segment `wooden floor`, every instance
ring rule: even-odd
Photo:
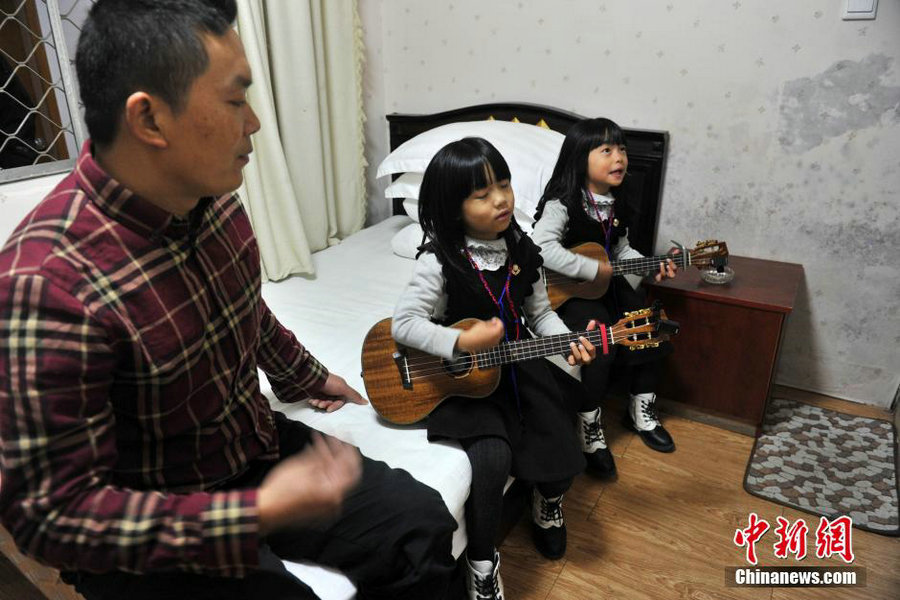
[[[653,599],[836,599],[897,600],[900,596],[900,540],[853,529],[854,566],[867,568],[866,588],[732,588],[724,586],[726,566],[745,566],[743,552],[731,542],[736,529],[746,527],[750,511],[774,524],[779,514],[793,521],[802,517],[814,529],[814,517],[758,498],[743,491],[742,480],[754,440],[749,437],[675,416],[664,416],[665,423],[675,439],[678,450],[670,455],[651,451],[635,435],[624,430],[619,423],[620,411],[603,416],[607,434],[616,459],[619,473],[617,480],[603,483],[585,475],[577,478],[565,501],[565,514],[569,535],[568,555],[560,561],[545,561],[532,547],[528,516],[514,528],[501,548],[503,576],[508,600]],[[4,530],[0,529],[0,549],[29,579],[23,578],[0,559],[0,600],[27,600],[42,598],[73,600],[80,597],[57,579],[56,573],[18,555]],[[888,418],[886,412],[784,388],[776,394],[863,416]],[[842,565],[840,559],[824,561],[808,558],[801,563],[775,559],[770,545],[774,534],[770,531],[758,547],[761,565],[799,566]]]
[[[811,530],[807,543],[813,557],[801,561],[775,559],[772,547],[774,532],[770,530],[757,546],[760,566],[843,566],[841,559],[816,560],[813,537],[818,518],[750,495],[741,487],[754,438],[677,417],[663,415],[663,420],[676,441],[676,452],[665,455],[648,449],[638,437],[620,426],[621,411],[604,416],[604,427],[618,467],[618,479],[605,483],[585,475],[579,476],[563,502],[569,538],[567,555],[559,561],[543,560],[532,547],[529,514],[511,531],[501,548],[501,571],[509,600],[688,599],[874,599],[897,600],[900,596],[900,540],[853,529],[853,548],[856,558],[853,566],[866,568],[867,587],[853,588],[742,588],[725,587],[725,567],[746,566],[743,551],[733,544],[734,530],[746,527],[750,511],[774,524],[779,514],[793,522],[803,517]],[[846,412],[889,420],[890,413],[780,387],[775,394]]]
[[[0,527],[0,600],[82,600],[82,596],[74,591],[74,589],[60,581],[58,571],[43,566],[18,552],[10,535],[4,528]]]

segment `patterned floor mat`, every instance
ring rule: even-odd
[[[892,423],[863,417],[857,417],[780,398],[772,398],[768,407],[761,435],[756,441],[745,475],[744,487],[750,493],[774,502],[831,519],[840,515],[850,515],[855,526],[865,530],[887,535],[900,535],[900,507],[898,503],[897,466],[895,454],[895,431]]]

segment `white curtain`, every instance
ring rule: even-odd
[[[255,79],[247,97],[261,120],[261,129],[254,137],[254,154],[244,171],[245,181],[240,191],[259,243],[264,279],[278,280],[299,273],[314,273],[310,253],[336,243],[363,227],[365,219],[365,171],[362,93],[362,33],[355,0],[238,0],[238,29]]]

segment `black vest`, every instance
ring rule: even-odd
[[[568,215],[568,224],[561,243],[566,249],[587,242],[595,242],[606,246],[606,238],[602,225],[597,221],[589,217],[583,208],[581,198],[578,198],[578,207],[574,209],[564,202]],[[614,205],[613,225],[610,232],[609,246],[611,250],[622,236],[626,236],[629,219],[628,208],[624,201],[616,199]]]
[[[442,270],[445,280],[445,291],[448,297],[446,309],[442,324],[449,325],[465,318],[475,318],[486,320],[500,316],[499,312],[481,281],[476,270],[472,267],[463,274],[449,265],[442,265]],[[510,278],[510,291],[513,304],[519,317],[524,317],[524,301],[533,291],[534,282],[539,278],[539,269],[543,262],[538,248],[527,235],[519,235],[515,251],[509,254],[515,257],[519,272]],[[481,271],[495,298],[500,299],[508,272],[508,263],[496,271]],[[507,324],[507,334],[510,341],[517,338],[514,320],[505,297],[502,302],[504,309],[504,319]],[[519,326],[519,339],[531,338],[524,326]]]

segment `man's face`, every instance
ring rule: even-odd
[[[172,177],[172,183],[179,195],[194,198],[223,194],[237,189],[243,181],[242,170],[249,160],[248,154],[252,151],[250,136],[259,130],[260,125],[256,115],[246,101],[246,91],[251,82],[251,72],[239,38],[230,28],[223,36],[207,35],[202,36],[209,59],[208,69],[191,84],[185,104],[180,113],[174,115],[168,137],[169,145],[165,157],[168,175]]]

